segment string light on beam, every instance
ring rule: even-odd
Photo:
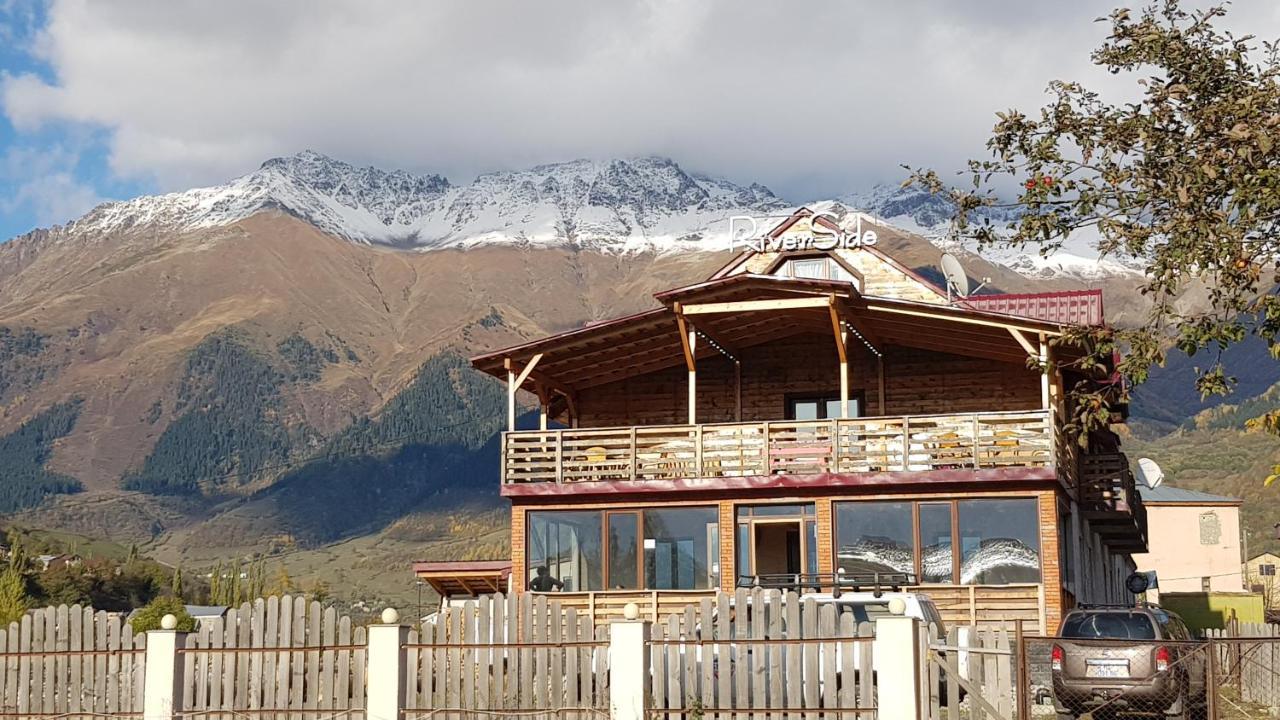
[[[875,347],[854,327],[847,322],[841,319],[840,323],[842,327],[851,332],[877,357],[883,357],[881,352]]]
[[[737,358],[725,348],[700,330],[695,330],[696,334],[704,340],[723,355],[732,361],[737,363]]]

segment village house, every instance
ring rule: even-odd
[[[1247,559],[1243,565],[1243,572],[1247,586],[1251,592],[1261,594],[1264,599],[1264,605],[1269,613],[1280,608],[1280,580],[1277,576],[1277,567],[1280,567],[1280,555],[1270,552],[1263,552]]]
[[[513,591],[547,591],[603,620],[634,601],[655,618],[715,591],[755,585],[811,590],[879,582],[925,590],[952,624],[1021,622],[1028,632],[1055,630],[1064,611],[1081,602],[1131,602],[1123,581],[1134,569],[1131,553],[1147,551],[1145,510],[1115,433],[1097,433],[1084,447],[1065,436],[1069,388],[1083,382],[1103,389],[1116,382],[1108,368],[1086,376],[1071,367],[1078,351],[1052,342],[1070,325],[1103,323],[1100,291],[955,297],[868,242],[829,242],[840,226],[803,209],[768,233],[769,242],[744,252],[705,281],[657,293],[653,309],[480,355],[472,364],[508,383],[509,413],[501,451],[501,493],[512,502],[512,561],[480,576],[454,564],[418,563],[418,577],[454,591],[489,592],[509,575]],[[540,430],[516,430],[517,392],[524,389],[539,400]]]
[[[1159,587],[1148,592],[1148,600],[1159,602],[1160,593],[1240,593],[1246,590],[1241,570],[1240,499],[1221,496],[1163,485],[1153,488],[1139,487],[1147,511],[1150,552],[1133,556],[1138,571],[1155,571]]]

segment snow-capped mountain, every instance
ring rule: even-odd
[[[841,199],[843,203],[882,219],[890,224],[921,235],[943,250],[976,255],[988,261],[1003,265],[1027,277],[1036,278],[1068,277],[1088,281],[1109,277],[1141,274],[1141,264],[1130,260],[1099,257],[1096,235],[1084,231],[1072,236],[1059,250],[1048,256],[1042,255],[1031,248],[992,247],[980,249],[949,237],[948,232],[953,207],[946,199],[919,189],[880,184],[865,192],[851,194]],[[1004,226],[1017,220],[1017,211],[1009,208],[983,208],[973,214],[976,221],[986,220],[997,226]]]
[[[74,224],[75,231],[110,232],[145,225],[188,229],[229,224],[264,209],[278,209],[301,218],[334,235],[354,241],[425,249],[506,241],[554,244],[567,242],[619,250],[658,248],[697,244],[712,234],[728,236],[728,218],[733,215],[775,213],[788,205],[762,185],[739,186],[722,179],[690,175],[669,159],[654,157],[598,162],[583,160],[539,166],[527,170],[484,174],[467,186],[455,186],[442,176],[356,167],[309,150],[290,157],[269,160],[256,171],[223,185],[102,205]]]
[[[486,174],[465,185],[455,185],[442,176],[357,167],[311,150],[267,161],[258,170],[222,185],[101,205],[65,229],[77,235],[120,232],[136,228],[184,230],[227,225],[269,208],[295,215],[330,234],[356,242],[423,250],[500,243],[582,246],[610,252],[683,249],[727,249],[730,217],[741,214],[759,219],[783,217],[795,208],[761,184],[739,185],[724,179],[690,174],[669,158],[649,157],[600,161],[580,160]],[[1136,274],[1138,265],[1100,258],[1090,237],[1073,238],[1062,250],[1046,258],[1031,250],[964,247],[946,236],[951,210],[946,200],[916,189],[880,184],[865,192],[805,204],[816,209],[855,209],[889,225],[922,235],[944,250],[972,253],[1033,278],[1063,277],[1086,281]],[[1017,218],[1013,211],[993,208],[980,211],[985,218],[1002,225]]]

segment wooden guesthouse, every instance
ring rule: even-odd
[[[671,611],[705,593],[791,575],[802,588],[829,587],[850,576],[898,575],[932,596],[950,623],[1023,621],[1027,631],[1054,629],[1064,610],[1076,603],[1125,600],[1131,553],[1145,551],[1145,516],[1116,438],[1084,449],[1063,435],[1066,388],[1082,379],[1066,368],[1073,350],[1052,343],[1070,322],[1102,322],[1101,294],[1091,291],[1026,295],[987,295],[949,301],[945,291],[866,243],[815,243],[832,231],[803,210],[776,228],[763,248],[744,252],[703,282],[658,293],[656,308],[475,357],[474,366],[509,383],[510,429],[502,438],[501,493],[512,501],[511,586],[518,591],[550,591],[603,617],[633,600],[652,613]],[[517,390],[533,392],[541,406],[541,430],[515,430]]]

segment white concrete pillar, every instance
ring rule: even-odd
[[[640,612],[634,603],[629,603],[623,611],[627,619],[611,623],[609,657],[611,720],[646,720],[646,711],[650,694],[650,658],[648,640],[650,636],[650,622],[637,619]]]
[[[405,705],[407,683],[406,668],[406,652],[403,646],[407,641],[410,627],[399,623],[399,613],[389,607],[381,614],[383,623],[369,626],[367,637],[367,688],[366,713],[368,720],[398,720]]]
[[[878,704],[877,713],[878,720],[920,720],[922,716],[921,690],[922,678],[922,652],[921,625],[915,619],[901,615],[892,615],[880,618],[876,622],[876,634],[873,643],[873,664],[876,675]]]
[[[146,636],[143,709],[143,720],[173,720],[178,717],[182,709],[183,656],[177,652],[178,648],[184,647],[186,634],[176,630],[176,617],[167,614],[162,620],[162,629],[147,631]]]

